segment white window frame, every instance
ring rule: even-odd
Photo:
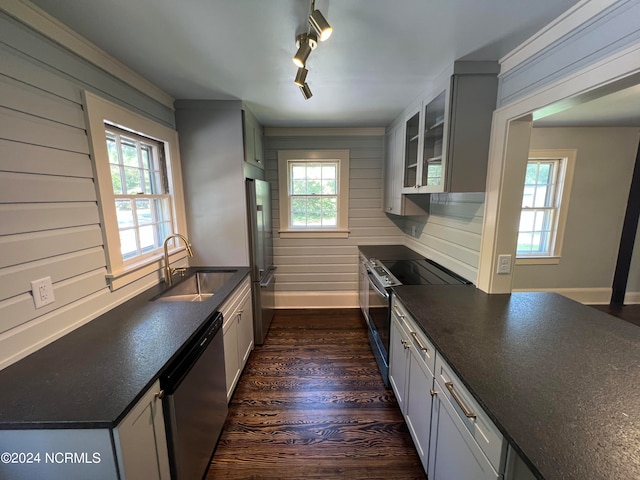
[[[349,234],[348,223],[349,199],[349,166],[350,150],[278,150],[278,157],[280,229],[279,233],[281,238],[348,238]],[[308,227],[291,227],[291,206],[289,168],[289,162],[320,162],[324,161],[339,162],[338,175],[337,226],[333,227],[312,228]]]
[[[84,92],[84,101],[90,150],[93,162],[101,224],[107,265],[107,273],[106,278],[111,290],[115,290],[155,272],[161,272],[164,265],[163,251],[135,262],[125,261],[122,256],[112,181],[107,148],[105,125],[108,124],[155,140],[164,145],[164,149],[169,189],[172,199],[172,210],[174,233],[187,234],[184,197],[182,187],[182,179],[177,132],[170,128],[88,92]],[[186,258],[186,250],[182,242],[178,245],[174,244],[170,251],[170,263]]]
[[[556,189],[555,208],[556,212],[551,241],[550,254],[531,254],[525,255],[516,253],[516,264],[521,265],[530,265],[559,264],[561,259],[564,236],[569,207],[569,201],[573,178],[577,151],[574,149],[536,149],[529,152],[528,161],[560,160],[559,161],[556,183],[557,183]],[[522,196],[520,199],[522,203]]]

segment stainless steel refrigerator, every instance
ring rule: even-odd
[[[247,179],[246,184],[248,213],[250,260],[254,314],[254,340],[256,345],[262,345],[269,329],[273,317],[275,305],[275,272],[276,268],[273,264],[273,246],[271,212],[271,187],[268,182],[255,179]]]

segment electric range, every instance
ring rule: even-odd
[[[366,270],[368,278],[368,286],[362,286],[369,291],[360,293],[367,296],[367,307],[364,311],[368,326],[369,342],[371,346],[385,384],[388,388],[388,370],[391,320],[390,310],[391,288],[400,285],[470,285],[469,281],[431,260],[427,259],[397,260],[380,260],[373,258],[363,262],[361,268]]]

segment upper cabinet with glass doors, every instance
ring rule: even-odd
[[[404,165],[402,193],[475,192],[485,191],[486,174],[492,115],[495,108],[497,92],[497,62],[456,62],[442,77],[434,93],[425,96],[420,106],[409,109],[405,119]]]

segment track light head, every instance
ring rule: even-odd
[[[306,68],[302,67],[298,68],[294,81],[295,84],[301,87],[305,86],[308,71]]]
[[[313,94],[312,93],[307,83],[305,82],[301,87],[300,85],[300,89],[305,99],[307,100],[311,98]]]
[[[314,10],[310,15],[308,20],[309,24],[314,30],[321,41],[325,41],[331,36],[332,32],[332,28],[323,15],[319,10]]]
[[[317,46],[317,36],[314,34],[308,34],[304,33],[296,36],[296,45],[298,49],[296,53],[292,59],[293,63],[300,68],[304,68],[307,60],[312,50],[314,50]]]

